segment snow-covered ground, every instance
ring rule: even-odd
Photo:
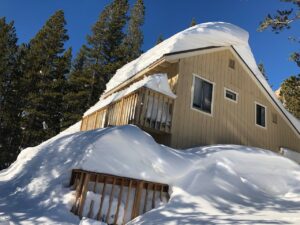
[[[74,198],[74,192],[69,189],[68,184],[72,168],[77,168],[166,183],[171,186],[171,197],[169,203],[151,211],[137,218],[128,224],[300,224],[300,166],[291,160],[266,150],[234,145],[222,145],[202,147],[181,151],[158,145],[150,135],[131,125],[83,132],[79,132],[79,123],[68,129],[68,130],[36,147],[23,150],[17,160],[9,169],[0,172],[0,224],[80,224],[79,218],[69,212]],[[87,219],[81,222],[82,225],[101,224]]]

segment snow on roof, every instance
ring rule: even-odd
[[[289,113],[285,109],[279,100],[275,96],[271,88],[258,68],[250,47],[248,43],[249,35],[247,31],[233,24],[222,22],[209,22],[207,23],[203,23],[189,28],[174,35],[168,39],[155,46],[143,54],[138,58],[120,68],[107,84],[105,93],[111,90],[136,74],[167,54],[182,51],[215,46],[232,46],[246,63],[263,86],[283,112],[292,123],[298,132],[300,133],[300,121],[294,117]]]
[[[104,99],[100,99],[97,103],[84,113],[84,116],[88,115],[108,105],[113,102],[115,102],[125,96],[137,90],[142,87],[146,87],[153,90],[166,95],[172,98],[176,98],[176,95],[172,92],[168,83],[168,79],[166,74],[153,74],[153,75],[145,77],[145,78],[141,80],[136,82],[127,88],[121,91],[113,93],[113,94],[108,97]]]
[[[198,147],[184,151],[180,151],[157,144],[152,137],[137,127],[131,125],[79,132],[79,124],[36,147],[26,149],[21,152],[16,162],[8,169],[0,172],[0,224],[57,224],[64,225],[79,224],[79,218],[70,212],[75,196],[74,190],[68,187],[72,169],[76,168],[157,182],[168,183],[171,187],[171,197],[169,203],[139,217],[129,224],[208,224],[212,221],[216,224],[265,224],[270,224],[272,220],[280,224],[299,224],[300,194],[300,166],[292,161],[269,151],[245,146],[229,145],[219,145]],[[88,220],[84,224],[91,224]]]
[[[183,31],[176,34],[157,45],[152,48],[133,61],[125,65],[117,71],[115,75],[109,81],[106,86],[107,87],[105,92],[107,92],[133,76],[138,72],[145,68],[156,61],[162,57],[166,54],[181,51],[207,47],[214,46],[248,46],[248,32],[236,26],[229,23],[221,22],[211,22],[207,23],[203,23],[189,28]]]

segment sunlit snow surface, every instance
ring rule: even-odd
[[[118,175],[166,183],[171,186],[171,197],[169,203],[157,209],[151,211],[135,219],[129,224],[300,224],[300,166],[292,161],[269,151],[242,146],[230,145],[209,146],[181,151],[159,145],[146,133],[134,126],[125,126],[82,132],[78,132],[80,124],[76,124],[65,132],[36,147],[23,150],[17,161],[7,170],[0,172],[0,224],[80,224],[79,219],[69,212],[75,194],[67,188],[72,168],[79,168]],[[83,220],[82,224],[93,224],[92,220]]]

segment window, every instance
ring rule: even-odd
[[[225,98],[232,101],[237,102],[237,93],[233,91],[226,88],[225,89]]]
[[[266,127],[266,107],[263,106],[257,103],[256,104],[256,124],[262,127]]]
[[[213,88],[213,83],[210,82],[200,78],[194,75],[193,93],[193,97],[192,106],[194,108],[210,114],[211,114],[212,110],[212,106]]]
[[[228,65],[231,69],[235,69],[235,61],[233,59],[229,59],[229,64]]]

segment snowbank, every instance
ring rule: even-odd
[[[280,151],[281,154],[286,157],[300,164],[300,153],[297,152],[286,148],[281,148]]]
[[[220,145],[195,148],[184,151],[180,151],[159,145],[153,140],[151,136],[134,126],[125,126],[82,132],[78,132],[78,125],[69,130],[34,148],[24,150],[16,162],[5,171],[0,172],[0,223],[21,224],[79,224],[79,219],[69,212],[75,193],[68,188],[71,170],[75,168],[83,169],[166,183],[171,186],[171,197],[169,203],[145,214],[135,219],[130,224],[262,224],[300,224],[300,166],[292,161],[269,151],[250,147],[231,145]],[[102,224],[91,220],[84,219],[80,224]],[[90,192],[88,199],[97,199]]]
[[[146,77],[145,78],[141,80],[136,82],[129,87],[119,92],[117,92],[104,99],[100,99],[97,103],[84,113],[84,116],[88,115],[108,105],[113,102],[115,102],[127,95],[137,90],[142,87],[146,87],[153,90],[166,95],[172,98],[176,98],[176,95],[172,92],[168,83],[168,79],[166,74],[153,74],[153,75]]]

